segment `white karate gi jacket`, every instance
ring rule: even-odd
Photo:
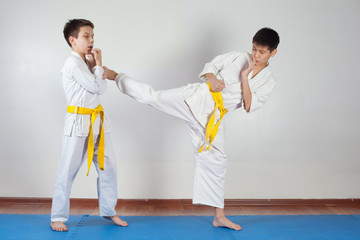
[[[206,64],[199,76],[201,80],[206,80],[205,73],[213,73],[217,79],[225,81],[225,87],[222,92],[224,107],[230,111],[238,108],[242,108],[242,96],[240,72],[249,66],[251,55],[245,52],[237,52],[233,51],[216,57],[210,62]],[[207,85],[200,83],[198,84],[191,84],[186,87],[191,88],[197,88],[192,96],[186,99],[185,101],[195,117],[203,127],[205,127],[214,109],[215,104]],[[250,110],[249,112],[252,112],[264,105],[274,88],[276,84],[268,66],[263,69],[252,79],[252,71],[249,75],[249,84],[252,95],[252,100]],[[217,113],[217,119],[219,118],[219,114]]]
[[[91,69],[89,62],[84,62],[80,55],[73,51],[67,59],[61,71],[61,76],[66,99],[67,101],[67,106],[76,106],[94,109],[100,104],[99,95],[103,94],[107,87],[107,81],[102,79],[103,73],[104,71],[102,67],[96,66]],[[71,113],[66,113],[65,120],[64,135],[71,136],[74,123],[76,126],[76,136],[88,136],[91,122],[91,116]],[[111,122],[105,111],[104,122],[104,132],[107,133],[111,131]],[[100,114],[99,114],[94,124],[93,129],[95,135],[99,133],[100,127]]]

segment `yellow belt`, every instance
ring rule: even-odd
[[[213,99],[215,103],[215,107],[213,113],[208,122],[206,127],[205,142],[198,151],[200,153],[202,152],[205,145],[208,140],[209,140],[209,144],[206,150],[210,150],[210,146],[214,139],[216,135],[221,121],[224,116],[228,111],[228,110],[224,108],[222,95],[221,92],[214,92],[211,90],[211,86],[209,82],[207,84],[211,93]],[[214,125],[215,119],[215,114],[218,109],[220,112],[220,118],[218,122]]]
[[[101,120],[100,140],[99,143],[98,152],[97,156],[100,170],[104,170],[104,149],[105,151],[104,134],[103,126],[104,118],[104,112],[102,106],[99,104],[95,109],[83,108],[84,107],[68,106],[67,108],[67,112],[69,113],[73,113],[85,115],[91,115],[91,122],[89,135],[88,140],[88,152],[87,150],[88,158],[88,169],[87,176],[88,176],[94,152],[93,133],[93,125],[98,115],[100,112]]]

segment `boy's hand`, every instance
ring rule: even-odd
[[[110,69],[105,66],[103,68],[104,70],[103,79],[107,78],[107,79],[111,80],[115,80],[115,79],[118,74],[119,73],[117,73],[114,71]]]
[[[244,69],[240,72],[240,76],[242,80],[244,80],[248,79],[248,76],[253,69],[254,69],[255,63],[254,59],[252,58],[248,67]]]
[[[94,48],[93,51],[94,59],[95,57],[96,66],[102,66],[102,61],[101,50],[97,48]]]
[[[94,56],[94,54],[92,53],[90,54],[86,54],[87,58],[88,56],[88,60],[89,62],[91,67],[94,68],[92,67],[96,66],[96,62]]]
[[[218,92],[222,91],[225,86],[225,85],[224,81],[219,80],[215,77],[213,73],[210,73],[206,74],[206,76],[211,86],[211,90],[214,92]]]

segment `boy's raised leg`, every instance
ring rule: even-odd
[[[240,225],[234,223],[227,218],[226,217],[222,208],[215,208],[215,214],[213,224],[214,227],[223,227],[232,229],[236,230],[240,230],[242,229],[240,226]]]

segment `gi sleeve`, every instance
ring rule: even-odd
[[[258,109],[263,106],[270,96],[273,91],[276,84],[275,80],[271,78],[265,83],[265,84],[258,89],[254,91],[252,91],[252,96],[250,109],[249,113],[250,113]]]
[[[221,71],[223,69],[230,64],[242,54],[241,52],[237,52],[233,51],[233,52],[226,53],[218,56],[214,58],[211,62],[205,64],[203,71],[199,74],[199,78],[202,80],[206,81],[207,80],[206,75],[208,73],[212,73],[215,75]]]
[[[75,65],[72,71],[72,75],[75,81],[77,82],[90,93],[95,94],[101,95],[105,92],[107,87],[107,83],[105,79],[103,80],[102,78],[104,71],[102,67],[98,66],[93,67],[92,71],[94,72],[92,73],[86,68],[81,66]]]

